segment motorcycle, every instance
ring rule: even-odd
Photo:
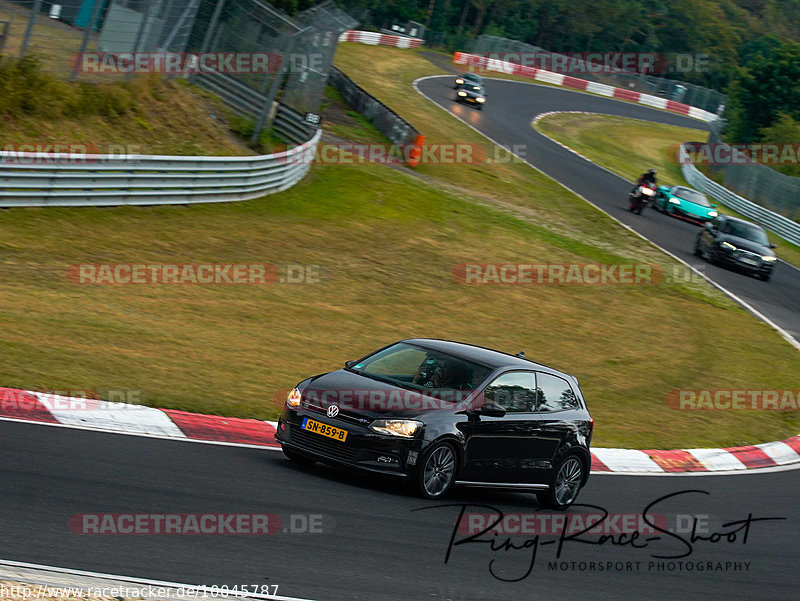
[[[656,184],[652,182],[645,182],[645,183],[638,185],[634,191],[629,194],[629,211],[641,214],[644,208],[655,199],[656,191]]]

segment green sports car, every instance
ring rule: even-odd
[[[659,186],[654,201],[654,208],[672,216],[701,225],[717,217],[716,204],[712,204],[704,194],[690,188],[679,186]]]

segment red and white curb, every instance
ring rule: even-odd
[[[136,435],[273,448],[279,447],[275,440],[276,422],[252,419],[226,417],[155,408],[132,404],[101,401],[5,388],[0,388],[0,419],[26,421]],[[624,472],[631,473],[726,472],[779,467],[800,462],[800,435],[780,441],[740,447],[713,449],[640,450],[607,448],[594,448],[592,452],[592,471],[596,473]]]
[[[704,121],[713,121],[718,118],[716,114],[695,107],[659,97],[629,90],[615,87],[536,68],[467,53],[455,52],[453,59],[454,63],[483,71],[490,71],[506,74],[517,75],[553,85],[566,87],[599,95],[628,101],[676,113]]]
[[[341,34],[338,41],[341,42],[353,42],[374,45],[381,45],[402,48],[410,48],[422,46],[423,40],[418,38],[362,31],[350,30]]]

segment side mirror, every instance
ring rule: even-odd
[[[770,243],[769,246],[772,249],[777,248],[777,245],[774,243]]]
[[[715,229],[713,223],[709,221],[708,221],[706,222],[705,223],[705,229],[706,229],[711,232],[713,232]]]
[[[499,405],[493,402],[487,402],[479,409],[479,414],[491,417],[503,417],[506,413],[505,409]]]
[[[352,361],[346,361],[344,365],[345,368],[350,368],[358,362],[354,360],[350,360]]]
[[[712,202],[711,207],[713,208],[717,208],[718,205],[717,204],[713,204]]]

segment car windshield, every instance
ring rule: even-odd
[[[465,87],[469,90],[477,92],[481,92],[481,86],[479,85],[470,85]]]
[[[712,205],[704,194],[688,188],[677,187],[672,190],[673,195],[681,199],[706,207],[710,207]]]
[[[415,390],[446,390],[469,391],[477,387],[491,372],[490,368],[452,355],[406,343],[397,343],[353,365],[350,369],[363,375]]]
[[[769,243],[766,233],[759,227],[753,224],[741,222],[729,221],[724,232],[730,235],[741,238],[767,246]]]
[[[463,76],[464,79],[467,80],[477,83],[482,83],[482,77],[476,74],[468,73]]]

